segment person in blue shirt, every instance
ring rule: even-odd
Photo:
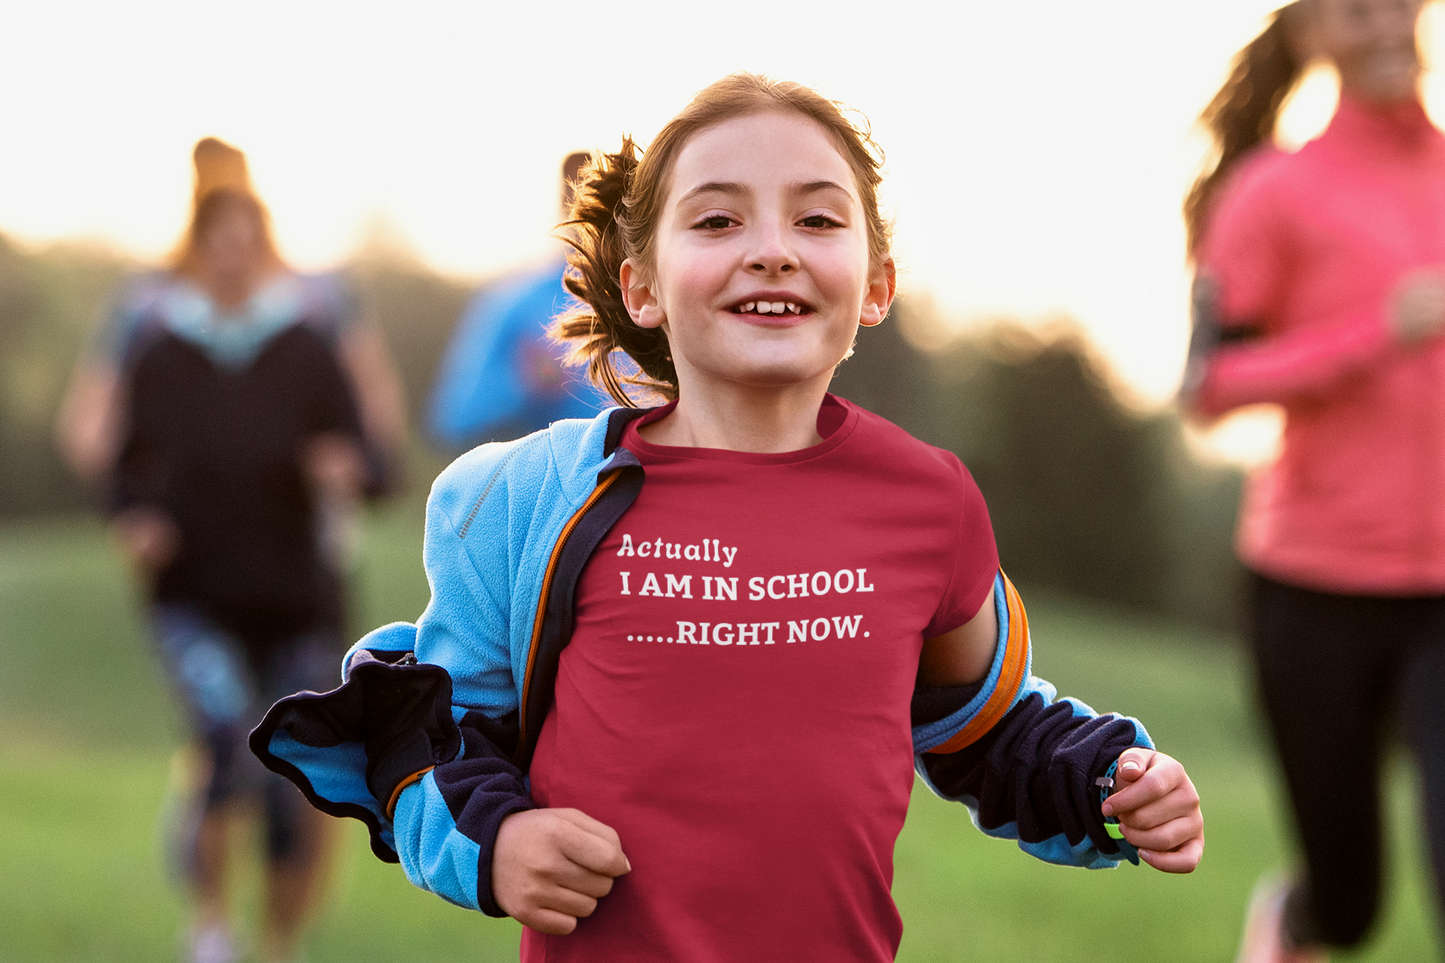
[[[548,426],[555,420],[594,415],[611,403],[578,372],[563,365],[564,350],[547,333],[552,319],[575,303],[563,286],[565,261],[560,255],[543,266],[504,277],[482,288],[466,307],[443,358],[429,403],[428,426],[435,440],[450,449],[464,449],[488,441],[511,439]],[[568,155],[562,166],[562,209],[570,209],[572,185],[590,155],[579,152]]]

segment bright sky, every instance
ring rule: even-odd
[[[609,20],[597,0],[499,4],[459,0],[250,0],[245,5],[192,0],[51,0],[7,5],[0,17],[0,230],[24,241],[99,238],[148,259],[161,256],[176,240],[188,214],[190,147],[211,134],[245,149],[286,255],[303,268],[334,266],[383,223],[440,271],[478,277],[545,256],[555,214],[559,159],[571,149],[614,148],[625,131],[646,142],[695,90],[729,71],[746,68],[809,83],[867,113],[887,154],[887,198],[896,214],[906,293],[931,297],[956,321],[1003,315],[1034,322],[1064,313],[1080,320],[1140,401],[1164,401],[1176,389],[1187,339],[1187,286],[1179,205],[1204,150],[1192,121],[1221,83],[1231,55],[1257,32],[1275,0],[1098,0],[1094,2],[776,0],[760,5],[623,0]],[[1295,111],[1291,130],[1307,133],[1329,115],[1333,94],[1325,82]]]

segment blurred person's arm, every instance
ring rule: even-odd
[[[1196,282],[1194,325],[1183,393],[1184,402],[1196,414],[1211,418],[1245,405],[1265,403],[1282,404],[1305,399],[1323,399],[1354,378],[1374,367],[1391,348],[1413,346],[1437,336],[1445,322],[1445,285],[1438,274],[1408,275],[1397,284],[1383,313],[1369,313],[1331,327],[1268,333],[1263,324],[1221,318],[1217,295],[1208,289],[1215,283],[1206,276]]]
[[[360,439],[366,472],[360,494],[371,497],[387,494],[398,482],[406,451],[408,431],[404,389],[382,329],[354,278],[344,273],[305,276],[310,294],[317,299],[319,316],[330,321],[322,328],[339,364],[360,419]]]
[[[86,354],[76,362],[60,405],[55,425],[55,440],[62,457],[81,478],[92,483],[101,483],[113,466],[120,445],[121,419],[120,414],[121,376],[115,365],[106,359]]]
[[[1192,296],[1193,331],[1180,399],[1193,415],[1211,419],[1243,405],[1323,400],[1404,349],[1433,337],[1445,322],[1445,270],[1438,269],[1385,279],[1371,279],[1382,267],[1360,263],[1361,281],[1386,280],[1378,303],[1361,304],[1332,322],[1282,323],[1297,303],[1300,285],[1320,274],[1309,274],[1318,244],[1314,197],[1304,196],[1290,177],[1270,160],[1241,170],[1214,202],[1198,248],[1197,275]]]
[[[159,293],[165,291],[168,276],[161,272],[145,272],[124,281],[101,311],[92,334],[75,365],[57,413],[54,436],[62,457],[80,477],[101,487],[115,466],[126,428],[123,415],[126,360],[134,349],[149,312]]]
[[[340,336],[338,347],[341,364],[354,391],[365,439],[380,464],[371,466],[370,473],[377,477],[368,480],[367,490],[371,492],[389,487],[387,481],[398,473],[405,452],[408,434],[405,398],[401,380],[382,332],[374,323],[364,322],[349,325]]]
[[[317,351],[306,386],[310,395],[307,405],[307,435],[298,454],[299,467],[315,498],[321,521],[319,528],[323,551],[343,570],[352,567],[360,541],[357,510],[361,497],[383,493],[395,471],[394,461],[381,452],[365,424],[358,381],[347,367],[348,356],[342,343],[315,346]],[[382,364],[390,365],[378,340]],[[343,337],[353,337],[359,328],[350,327]]]
[[[1303,399],[1326,397],[1341,385],[1372,367],[1391,344],[1388,328],[1376,317],[1363,317],[1326,329],[1306,329],[1277,334],[1266,333],[1263,323],[1218,320],[1197,308],[1182,396],[1187,408],[1195,415],[1211,419],[1239,407],[1255,404],[1284,404]],[[1210,284],[1206,277],[1195,286]],[[1202,297],[1196,292],[1196,305]]]

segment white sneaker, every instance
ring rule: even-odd
[[[193,930],[190,935],[187,963],[237,963],[241,956],[239,948],[228,928],[223,925],[217,924]]]
[[[1235,963],[1328,963],[1328,955],[1321,949],[1289,949],[1284,946],[1282,928],[1284,904],[1289,889],[1288,884],[1276,877],[1268,876],[1261,879],[1254,889],[1250,902],[1240,949]]]

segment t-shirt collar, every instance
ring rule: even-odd
[[[654,409],[628,423],[622,437],[622,445],[647,459],[668,458],[702,458],[763,464],[783,464],[807,460],[830,452],[847,439],[857,419],[857,410],[844,400],[828,393],[821,404],[817,420],[817,430],[823,441],[811,447],[789,452],[771,453],[756,453],[657,445],[644,440],[638,431],[640,427],[663,418],[677,406],[675,401]]]

